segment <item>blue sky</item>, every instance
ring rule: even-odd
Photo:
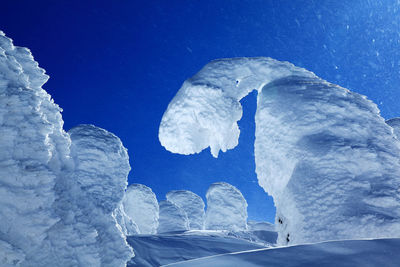
[[[253,0],[143,1],[130,0],[126,1],[27,1],[5,0],[0,10],[0,28],[18,45],[30,48],[41,67],[46,69],[51,78],[44,87],[64,110],[63,115],[66,130],[81,123],[90,123],[108,130],[119,136],[129,151],[132,169],[128,182],[142,183],[151,187],[160,201],[172,189],[188,189],[204,197],[208,187],[212,182],[225,181],[237,186],[249,202],[249,219],[273,221],[275,212],[272,200],[257,184],[253,153],[254,131],[255,93],[243,100],[244,116],[240,124],[242,132],[239,146],[234,150],[223,153],[215,160],[208,151],[192,156],[182,156],[169,153],[158,142],[158,126],[164,111],[184,80],[190,77],[209,61],[218,58],[244,56],[267,56],[291,62],[314,72],[326,80],[366,95],[377,104],[386,119],[400,115],[400,4],[395,0],[375,1],[360,0],[342,1]]]

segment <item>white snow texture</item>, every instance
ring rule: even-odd
[[[202,198],[196,194],[190,191],[186,190],[174,190],[166,193],[166,199],[181,208],[186,214],[188,218],[189,222],[189,230],[200,230],[204,229],[205,210],[204,212],[205,205]]]
[[[189,220],[184,210],[179,207],[173,203],[167,200],[164,200],[159,203],[159,225],[156,233],[166,233],[178,231],[184,231],[189,230]]]
[[[126,150],[118,138],[102,129],[87,125],[74,128],[68,135],[63,129],[63,122],[59,108],[41,87],[48,79],[43,69],[39,68],[28,49],[14,46],[11,40],[0,31],[0,212],[0,266],[124,266],[133,254],[116,223],[112,213],[121,201],[126,184],[127,175],[130,169]]]
[[[247,203],[241,192],[236,187],[224,182],[219,182],[211,185],[206,193],[207,205],[205,224],[205,229],[210,230],[220,230],[241,231],[247,229]]]
[[[240,100],[253,90],[258,90],[256,121],[255,161],[259,183],[274,199],[277,211],[276,222],[279,244],[293,244],[338,239],[393,237],[400,236],[400,145],[391,128],[380,115],[377,106],[366,97],[320,79],[313,73],[286,62],[281,62],[268,58],[235,58],[212,61],[194,76],[186,81],[169,105],[160,124],[159,137],[161,144],[172,152],[186,154],[198,153],[209,146],[213,155],[217,156],[219,151],[233,148],[237,145],[239,134],[237,123],[242,113]]]
[[[158,224],[159,216],[159,207],[158,202],[156,196],[150,188],[144,185],[140,184],[130,184],[128,188],[124,197],[122,203],[123,208],[127,216],[133,220],[136,224],[138,228],[140,234],[153,234],[157,233]]]

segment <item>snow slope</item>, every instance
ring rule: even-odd
[[[234,148],[238,144],[239,130],[237,122],[242,117],[241,99],[253,90],[258,90],[256,120],[255,161],[259,184],[273,197],[277,212],[275,223],[279,235],[278,244],[295,244],[337,239],[400,237],[400,141],[393,135],[393,130],[380,115],[376,105],[363,96],[318,78],[315,74],[286,62],[281,62],[268,58],[233,58],[212,61],[191,78],[186,80],[167,108],[160,123],[159,138],[162,145],[171,152],[185,154],[198,153],[209,146],[213,156],[217,157],[219,152]]]
[[[128,242],[134,249],[136,255],[128,264],[128,266],[138,266],[145,267],[158,266],[185,260],[214,255],[245,250],[256,249],[265,247],[265,245],[257,244],[226,231],[206,231],[190,231],[183,233],[148,235],[136,235],[127,237]],[[269,241],[264,240],[266,244]]]
[[[226,267],[252,267],[267,266],[273,267],[277,266],[294,267],[374,267],[378,266],[395,267],[399,266],[400,258],[400,239],[377,239],[373,240],[357,240],[335,241],[321,243],[257,250],[240,252],[208,257],[171,264],[163,266],[174,266],[207,267],[211,266]]]

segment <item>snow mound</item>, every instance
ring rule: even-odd
[[[183,209],[180,208],[176,205],[168,200],[164,200],[159,203],[160,213],[159,221],[159,225],[156,233],[164,233],[189,230],[189,221],[187,216]]]
[[[159,217],[159,207],[158,202],[156,196],[150,188],[144,185],[140,184],[131,184],[126,191],[125,196],[122,202],[123,208],[127,216],[133,220],[137,225],[140,234],[154,234],[157,232]]]
[[[126,150],[119,139],[106,131],[93,126],[80,126],[71,130],[69,134],[64,131],[61,110],[41,87],[47,81],[48,77],[33,58],[28,49],[14,46],[11,40],[0,31],[0,204],[0,266],[124,266],[133,254],[116,223],[112,213],[121,200],[125,189],[127,176],[130,169]]]
[[[400,239],[377,239],[375,240],[356,240],[334,241],[321,243],[284,247],[276,248],[258,249],[240,252],[231,253],[190,260],[164,265],[162,266],[180,266],[201,267],[216,266],[220,267],[243,266],[249,267],[268,266],[303,267],[334,267],[338,266],[349,267],[381,266],[390,267],[397,267],[400,260],[400,255],[399,251],[400,243]]]
[[[393,118],[388,120],[387,119],[386,123],[393,128],[394,133],[398,140],[400,137],[400,118]]]
[[[161,144],[172,152],[184,154],[198,153],[209,146],[214,157],[219,151],[233,148],[237,144],[239,133],[237,122],[241,117],[241,106],[239,101],[251,91],[258,90],[256,121],[255,161],[259,183],[274,199],[277,211],[275,224],[279,234],[278,243],[283,245],[336,239],[375,238],[400,235],[400,143],[379,113],[377,106],[365,97],[320,79],[311,72],[288,63],[266,58],[235,58],[212,61],[194,76],[186,81],[169,105],[163,116],[160,126],[159,137]]]
[[[175,190],[167,193],[166,197],[168,201],[172,202],[183,210],[186,214],[188,218],[189,222],[189,230],[200,230],[204,229],[204,224],[205,212],[204,210],[205,206],[204,202],[202,198],[196,194],[190,191],[184,190]]]
[[[207,208],[205,222],[205,229],[210,230],[227,230],[238,231],[247,229],[247,203],[241,192],[236,187],[224,182],[219,182],[211,185],[206,193],[207,203]]]

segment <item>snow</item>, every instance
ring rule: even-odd
[[[281,62],[268,58],[234,58],[213,61],[184,83],[165,111],[159,128],[159,138],[162,145],[171,152],[185,154],[198,153],[209,146],[213,156],[217,157],[220,150],[232,149],[237,145],[239,134],[237,123],[242,114],[240,100],[254,89],[258,91],[256,122],[255,158],[258,181],[265,191],[273,197],[277,212],[275,224],[279,234],[278,243],[284,245],[338,239],[397,237],[400,232],[400,143],[379,113],[377,106],[365,97],[320,79],[311,72],[286,62]]]
[[[130,169],[127,153],[120,140],[114,135],[102,129],[89,125],[78,126],[67,133],[63,130],[61,110],[41,87],[48,79],[43,69],[39,68],[28,49],[14,46],[11,40],[0,31],[0,207],[0,265],[8,266],[124,266],[133,254],[114,218],[113,213],[122,199],[127,182],[127,176]]]
[[[208,190],[206,195],[207,201],[207,208],[205,222],[205,229],[210,230],[227,230],[238,231],[247,229],[247,203],[241,192],[236,187],[224,182],[219,182],[211,185]]]
[[[156,196],[150,188],[144,185],[140,184],[132,184],[129,185],[124,198],[122,202],[123,208],[127,216],[133,220],[136,224],[139,230],[139,234],[156,234],[159,222],[159,207],[158,202]]]
[[[197,231],[190,231],[178,234],[139,235],[132,236],[128,237],[128,241],[134,249],[136,255],[128,264],[128,266],[140,266],[145,267],[158,266],[166,264],[208,256],[232,252],[237,252],[245,250],[257,249],[266,247],[231,235],[227,232],[219,231]]]
[[[196,194],[190,191],[186,190],[174,190],[166,193],[166,199],[176,205],[183,210],[186,214],[188,218],[189,222],[189,230],[200,230],[204,229],[204,224],[205,212],[204,210],[205,206],[204,202],[202,198]]]
[[[128,236],[136,234],[141,234],[137,225],[126,213],[122,204],[122,202],[114,212],[113,215],[120,228],[121,232],[126,236]]]
[[[249,230],[258,231],[256,230],[274,231],[275,231],[275,225],[268,222],[261,222],[253,221],[249,220],[247,223],[248,227]]]
[[[387,119],[386,123],[393,128],[394,133],[398,140],[400,137],[400,118],[393,118],[388,120]]]
[[[189,230],[189,220],[184,210],[179,207],[173,203],[167,200],[162,200],[159,204],[160,211],[159,224],[157,231],[157,233],[165,233],[172,232]]]
[[[165,265],[163,266],[181,266],[200,267],[217,266],[222,267],[241,266],[252,267],[265,266],[306,267],[334,267],[338,266],[345,267],[372,267],[376,266],[397,267],[400,261],[400,239],[376,239],[374,240],[345,240],[285,247],[261,249],[212,256]]]

